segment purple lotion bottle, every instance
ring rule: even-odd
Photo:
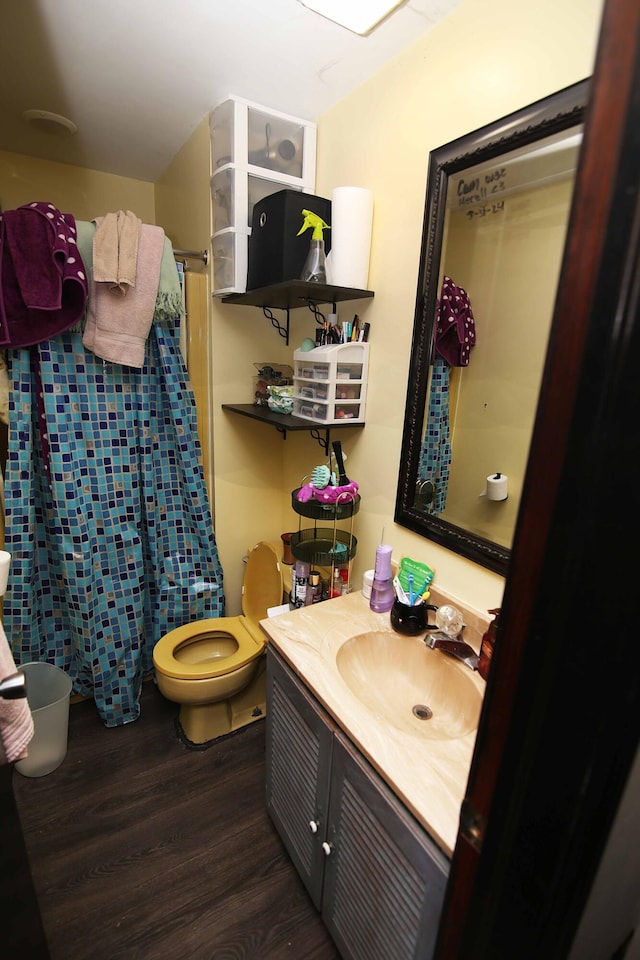
[[[374,612],[383,613],[392,609],[395,598],[391,565],[392,546],[381,543],[376,550],[375,568],[370,600],[370,607]]]

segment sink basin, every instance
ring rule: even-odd
[[[351,637],[338,650],[336,662],[339,673],[351,691],[373,714],[402,731],[424,739],[442,740],[459,739],[477,729],[482,697],[474,682],[472,673],[441,651],[428,649],[420,637],[408,637],[385,631],[372,631]]]

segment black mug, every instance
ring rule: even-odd
[[[435,625],[428,625],[428,610],[436,611],[437,607],[432,604],[422,603],[411,605],[403,603],[396,598],[391,609],[390,620],[393,629],[402,634],[413,636],[432,629],[436,629]]]

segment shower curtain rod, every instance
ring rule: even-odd
[[[192,251],[176,249],[173,249],[173,253],[174,257],[202,260],[206,266],[208,265],[209,255],[208,250],[198,251]]]

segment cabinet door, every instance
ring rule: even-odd
[[[322,845],[326,836],[330,770],[334,726],[328,717],[272,649],[268,647],[267,660],[266,778],[267,807],[281,838],[317,909],[321,906],[325,854]]]
[[[449,869],[449,862],[368,763],[357,753],[343,734],[338,734],[334,740],[331,804],[329,814],[329,839],[331,852],[326,861],[322,916],[344,960],[426,960],[432,957]]]

